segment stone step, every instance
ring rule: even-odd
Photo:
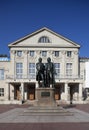
[[[37,106],[33,107],[29,107],[28,110],[63,110],[64,108],[60,106],[61,107],[53,106]]]
[[[38,106],[34,107],[29,107],[28,109],[24,110],[23,114],[20,115],[25,116],[32,116],[41,115],[45,116],[54,115],[58,116],[56,115],[60,116],[58,115],[63,116],[72,116],[73,114],[74,113],[70,112],[67,110],[61,107],[55,107],[53,106],[54,107],[50,106],[45,107],[47,106],[43,107]]]
[[[51,113],[53,112],[49,113],[51,112],[47,113],[45,112],[39,113],[35,112],[37,113],[24,113],[19,116],[73,116],[74,114],[69,112],[67,113],[57,113],[59,112]]]

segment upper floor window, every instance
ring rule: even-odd
[[[29,77],[30,79],[34,79],[35,77],[35,63],[29,63]]]
[[[4,78],[4,69],[0,69],[0,80],[3,80]]]
[[[57,78],[59,78],[60,74],[60,63],[54,63],[56,75],[54,76]]]
[[[68,76],[72,76],[72,63],[66,63],[66,75]]]
[[[47,51],[42,51],[41,53],[43,57],[46,57],[47,55]]]
[[[17,51],[17,56],[21,57],[22,55],[22,51]]]
[[[67,51],[67,57],[71,57],[72,56],[72,52],[71,51]]]
[[[44,36],[40,37],[41,38],[37,41],[40,43],[50,43],[50,41],[48,37],[47,36]]]
[[[0,97],[4,96],[4,88],[0,88]]]
[[[16,77],[18,78],[22,78],[23,70],[23,64],[21,63],[16,63]]]
[[[54,55],[55,57],[59,57],[59,51],[54,51]]]
[[[34,57],[35,53],[34,51],[31,51],[29,52],[31,57]]]

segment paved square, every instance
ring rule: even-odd
[[[72,114],[73,112],[73,117],[72,115],[68,117],[68,115],[64,117],[65,116],[49,116],[45,118],[45,116],[29,116],[29,113],[25,113],[24,115],[24,112],[29,111],[27,110],[31,107],[28,105],[0,105],[0,130],[60,130],[89,130],[89,104],[80,104],[82,105],[65,106],[66,110],[71,112]]]
[[[11,110],[10,110],[6,112],[0,114],[0,123],[58,123],[56,122],[61,123],[59,122],[63,123],[61,122],[68,123],[76,123],[85,122],[89,122],[89,113],[84,112],[76,109],[74,108],[69,108],[65,111],[69,111],[68,112],[73,114],[68,115],[64,114],[66,115],[56,114],[56,115],[54,114],[52,115],[48,113],[43,114],[37,113],[39,114],[34,113],[36,114],[31,114],[33,113],[29,112],[29,108],[16,108]]]

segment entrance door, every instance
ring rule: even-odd
[[[15,89],[14,96],[15,99],[20,100],[21,99],[21,95],[19,87],[21,87],[19,85],[15,85]]]
[[[60,98],[60,87],[59,86],[55,86],[54,98],[55,100],[59,100]]]
[[[70,101],[74,100],[78,100],[78,99],[77,95],[74,95],[79,93],[79,84],[77,83],[73,84],[69,84],[70,88]]]
[[[74,100],[73,99],[73,86],[71,86],[70,89],[70,101]]]
[[[29,85],[28,88],[28,99],[30,100],[34,100],[35,98],[35,85],[33,84],[31,85]]]

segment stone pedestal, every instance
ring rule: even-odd
[[[54,95],[54,88],[36,88],[36,100],[38,100],[38,105],[41,106],[50,106],[55,104]]]

